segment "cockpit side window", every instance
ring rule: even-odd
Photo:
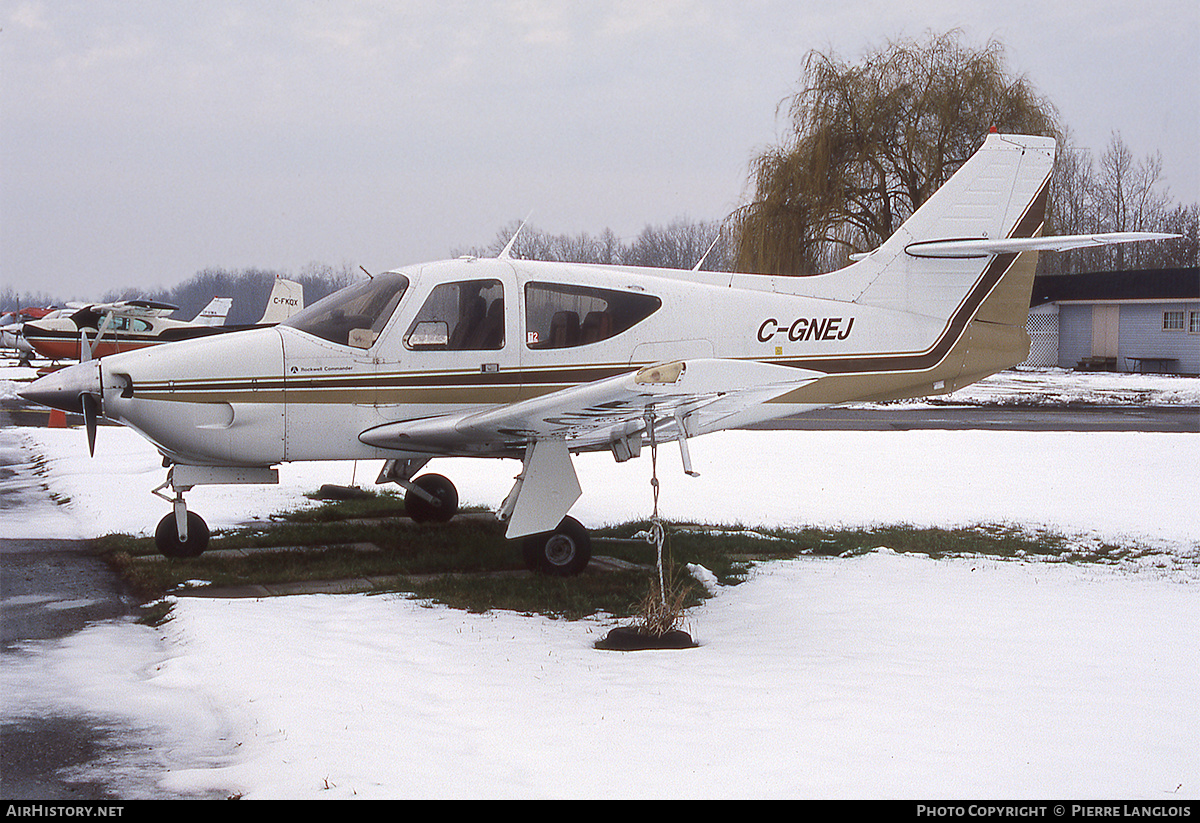
[[[441,284],[433,289],[405,335],[405,347],[414,350],[442,350],[457,351],[480,350],[498,350],[504,347],[504,297],[502,283],[497,280],[473,280]]]
[[[307,307],[281,323],[337,344],[366,349],[371,347],[396,308],[409,284],[409,280],[401,273],[388,272],[340,290]]]
[[[648,294],[579,286],[530,282],[525,287],[526,309],[526,345],[532,349],[568,348],[598,342],[620,334],[648,317],[662,306],[660,298]]]

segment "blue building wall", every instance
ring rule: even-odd
[[[1188,374],[1200,374],[1200,333],[1190,331],[1193,313],[1200,313],[1200,302],[1173,302],[1169,303],[1128,303],[1120,306],[1118,342],[1118,369],[1131,370],[1135,365],[1126,359],[1132,357],[1170,357],[1179,361],[1174,367],[1177,372]],[[1065,368],[1075,368],[1079,361],[1092,355],[1092,304],[1064,304],[1060,306],[1059,329],[1058,366]],[[1164,311],[1184,311],[1183,330],[1163,330]]]
[[[1060,306],[1059,329],[1058,365],[1063,368],[1074,368],[1080,360],[1092,355],[1092,305],[1065,304]]]
[[[1121,305],[1119,333],[1120,353],[1122,357],[1156,356],[1177,358],[1177,371],[1190,374],[1200,373],[1200,333],[1189,333],[1188,328],[1189,313],[1200,312],[1200,302],[1195,303],[1147,304]],[[1183,328],[1179,330],[1163,330],[1164,311],[1183,311]]]

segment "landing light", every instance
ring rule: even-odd
[[[685,369],[685,363],[681,361],[648,367],[646,367],[638,371],[635,376],[635,384],[672,384],[677,382]]]

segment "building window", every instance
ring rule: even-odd
[[[1185,312],[1181,310],[1175,311],[1164,311],[1163,316],[1163,325],[1162,327],[1164,331],[1182,331],[1184,328],[1184,316]]]
[[[1200,311],[1191,311],[1189,314],[1189,322],[1188,329],[1189,333],[1200,333]]]

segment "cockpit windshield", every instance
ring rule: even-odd
[[[409,280],[402,274],[391,272],[377,275],[366,281],[340,290],[316,302],[281,323],[335,343],[365,349],[370,348],[393,313],[409,284]]]

